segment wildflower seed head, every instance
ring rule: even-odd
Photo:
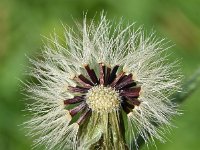
[[[30,132],[29,135],[35,137],[35,146],[43,145],[49,150],[55,149],[59,150],[64,149],[74,150],[91,149],[104,149],[108,150],[131,149],[136,137],[141,136],[147,143],[151,139],[155,138],[164,141],[162,134],[165,132],[164,128],[158,128],[154,124],[170,126],[170,121],[171,117],[177,114],[174,103],[171,102],[169,96],[179,89],[180,76],[177,67],[177,62],[167,63],[168,55],[164,52],[168,49],[162,39],[156,39],[155,33],[147,34],[142,28],[134,29],[133,23],[124,28],[122,22],[113,23],[109,21],[103,13],[99,23],[92,21],[88,24],[85,17],[82,25],[77,26],[78,32],[65,26],[64,38],[61,43],[58,36],[52,37],[45,46],[41,57],[34,59],[29,59],[32,64],[32,68],[30,74],[31,80],[26,83],[28,100],[34,100],[33,104],[28,104],[27,109],[33,113],[33,117],[25,123]],[[30,81],[38,81],[34,84]]]
[[[104,87],[103,85],[99,85],[94,87],[89,90],[86,96],[86,102],[90,108],[94,111],[102,113],[105,112],[110,112],[118,109],[120,104],[120,100],[119,93],[112,88],[110,87]]]

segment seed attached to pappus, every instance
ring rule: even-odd
[[[44,47],[44,51],[42,55],[43,59],[29,59],[32,64],[32,69],[29,75],[37,80],[37,84],[33,82],[26,82],[28,100],[34,100],[34,103],[28,105],[28,110],[34,114],[32,118],[24,124],[30,131],[29,135],[35,137],[34,144],[38,146],[44,145],[46,149],[69,149],[78,150],[103,149],[108,150],[131,149],[133,144],[137,147],[137,143],[134,143],[136,137],[140,136],[147,142],[155,138],[164,141],[163,136],[164,130],[155,126],[155,123],[161,125],[170,125],[170,118],[178,113],[173,104],[168,97],[175,91],[179,89],[178,83],[180,78],[178,71],[172,69],[176,67],[176,63],[166,63],[167,55],[164,55],[167,48],[162,39],[156,39],[154,33],[144,37],[144,30],[141,28],[135,30],[132,24],[123,29],[120,22],[115,28],[113,23],[107,20],[105,15],[102,13],[99,24],[93,21],[88,25],[85,18],[82,25],[78,25],[79,35],[74,30],[65,28],[65,37],[66,45],[61,44],[57,35],[52,39],[49,39],[47,43]]]

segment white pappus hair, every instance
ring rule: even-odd
[[[99,23],[92,22],[88,24],[85,17],[82,25],[77,25],[78,33],[65,26],[64,39],[62,42],[56,34],[53,38],[48,39],[42,51],[42,58],[29,59],[32,65],[30,75],[36,82],[31,81],[26,83],[27,95],[27,99],[34,101],[27,105],[27,110],[31,112],[32,118],[24,124],[30,131],[28,135],[35,137],[35,146],[43,145],[48,149],[90,149],[88,148],[121,149],[127,147],[131,149],[134,139],[139,135],[147,142],[154,138],[164,141],[163,135],[166,129],[163,126],[159,128],[154,124],[170,126],[170,120],[172,116],[178,114],[176,108],[169,97],[175,92],[179,90],[180,77],[179,70],[175,69],[178,63],[177,61],[171,63],[167,62],[168,56],[166,52],[168,48],[164,39],[157,39],[154,32],[145,35],[143,28],[134,29],[134,23],[124,28],[122,20],[116,25],[108,20],[104,14],[102,13]],[[97,98],[92,97],[94,94],[87,95],[87,90],[95,85],[95,92],[99,93],[104,92],[103,94],[96,94]],[[104,100],[111,97],[105,92],[112,93],[116,92],[115,97],[119,95],[119,99],[111,96],[112,101],[105,101],[104,106],[98,99]],[[121,131],[121,125],[119,122],[127,123],[124,127],[124,138]],[[132,93],[128,93],[129,82],[136,84],[131,86]],[[88,96],[90,96],[93,108],[87,101]],[[117,109],[111,107],[114,102]],[[113,68],[120,68],[115,73]],[[122,85],[127,89],[120,89]],[[102,71],[103,66],[107,71]],[[113,81],[111,83],[111,77],[113,77]],[[130,102],[129,98],[134,100]],[[114,141],[116,137],[118,142]],[[97,75],[98,79],[94,79]],[[135,143],[136,148],[138,143]],[[99,84],[104,86],[97,86]],[[120,113],[125,114],[121,116]],[[102,144],[103,142],[108,144]]]

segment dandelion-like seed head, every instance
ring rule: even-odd
[[[165,54],[166,48],[162,39],[156,39],[153,33],[146,35],[141,27],[135,31],[132,24],[123,29],[122,22],[119,22],[116,27],[102,14],[100,21],[96,26],[93,20],[88,26],[85,18],[82,26],[78,25],[78,34],[71,29],[65,28],[65,44],[61,44],[57,35],[52,39],[48,39],[49,43],[44,46],[43,59],[29,59],[33,65],[30,75],[38,81],[37,83],[27,83],[27,98],[35,101],[26,108],[33,113],[33,117],[28,121],[25,124],[30,131],[29,135],[36,137],[34,146],[45,145],[46,149],[75,149],[73,150],[101,149],[110,150],[129,149],[131,150],[135,137],[141,136],[147,142],[156,138],[164,142],[163,136],[164,130],[155,126],[155,124],[170,126],[170,118],[177,113],[175,106],[170,100],[169,96],[179,89],[178,85],[180,76],[178,75],[179,71],[174,69],[178,62],[166,63],[168,55]],[[135,146],[137,149],[137,142]]]

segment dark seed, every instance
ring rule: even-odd
[[[90,89],[88,88],[78,86],[74,87],[70,86],[68,87],[69,91],[73,92],[86,93],[88,93],[86,92]]]
[[[125,72],[121,72],[121,73],[117,75],[113,82],[111,83],[111,87],[115,87],[115,86],[120,79],[124,76]]]
[[[105,66],[101,63],[99,64],[100,68],[100,78],[99,76],[100,84],[103,85],[104,85],[105,81]]]
[[[105,83],[104,83],[106,87],[108,84],[110,76],[111,68],[107,67],[106,70]]]
[[[122,88],[131,83],[132,83],[132,74],[128,74],[130,75],[125,76],[120,80],[118,82],[115,87],[117,90],[121,89]]]
[[[77,106],[72,109],[69,110],[71,116],[74,116],[75,115],[86,107],[86,103],[81,103],[81,104]]]
[[[83,83],[81,84],[93,86],[94,85],[91,81],[81,74],[81,75],[78,76],[79,82],[82,82],[79,84]]]
[[[77,96],[71,99],[64,100],[64,103],[65,105],[69,104],[73,104],[78,103],[84,100],[84,97],[82,96]]]
[[[77,122],[79,125],[83,124],[84,121],[91,115],[92,111],[90,108],[87,108],[85,112],[81,115],[77,121]]]
[[[114,68],[112,70],[110,74],[110,76],[108,80],[108,84],[112,83],[116,77],[116,73],[119,67],[117,64],[115,67],[114,65]]]
[[[126,100],[127,102],[132,104],[133,105],[139,106],[141,102],[136,98],[134,98],[128,97],[130,98],[126,98]]]
[[[128,104],[127,106],[127,102],[126,104],[125,101],[121,103],[121,105],[123,109],[127,114],[131,112],[134,107],[134,104],[133,107],[132,104],[130,108]]]
[[[92,81],[94,84],[98,84],[99,82],[95,72],[93,69],[89,69],[91,68],[87,65],[86,64],[85,68]]]
[[[131,88],[120,91],[120,95],[128,97],[134,97],[132,98],[139,97],[139,93],[141,89],[140,87],[136,88]]]

